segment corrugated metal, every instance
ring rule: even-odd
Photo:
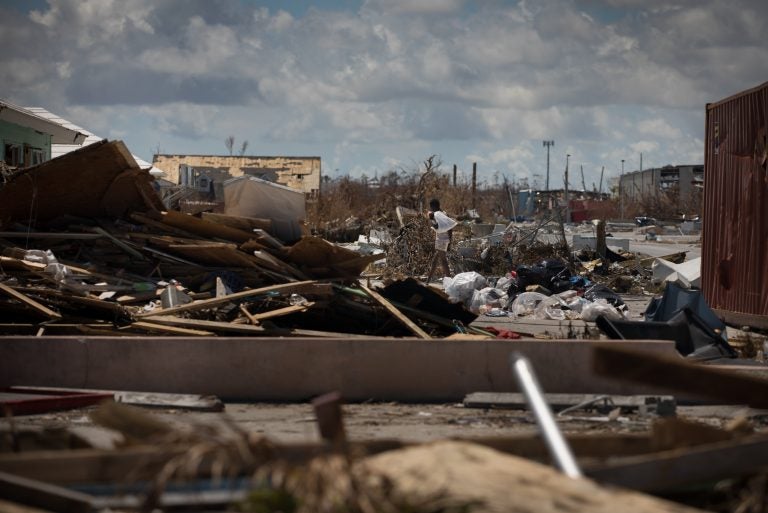
[[[706,115],[703,244],[702,251],[702,288],[709,305],[715,309],[768,317],[768,157],[765,138],[768,131],[768,82],[706,107]]]

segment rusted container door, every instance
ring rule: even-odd
[[[768,317],[768,150],[766,144],[766,134],[768,130],[768,83],[707,106],[706,119],[702,265],[702,285],[704,294],[711,307],[720,310]]]

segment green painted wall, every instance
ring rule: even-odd
[[[35,148],[43,149],[46,161],[51,159],[51,135],[41,133],[33,129],[25,127],[12,123],[0,120],[0,160],[5,160],[5,142],[11,142],[21,144],[27,144]]]

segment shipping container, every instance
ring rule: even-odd
[[[768,129],[768,82],[759,86],[706,106],[705,159],[702,251],[702,288],[709,305],[728,322],[768,328],[768,146],[765,139]]]

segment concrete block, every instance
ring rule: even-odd
[[[517,392],[507,361],[511,352],[519,351],[529,357],[545,392],[620,394],[659,393],[653,387],[594,376],[591,369],[592,352],[596,341],[586,340],[442,340],[390,339],[206,338],[185,339],[176,337],[4,337],[0,341],[0,386],[20,385],[199,394],[213,394],[228,400],[253,401],[305,401],[326,392],[338,390],[346,400],[359,401],[370,399],[410,402],[423,401],[459,401],[470,392]],[[677,355],[672,341],[633,341],[609,342],[656,354]]]

